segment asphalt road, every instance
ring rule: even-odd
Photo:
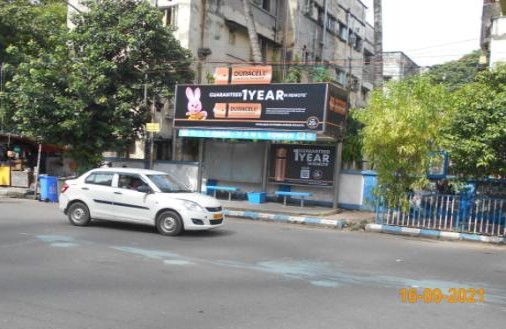
[[[206,328],[269,328],[310,329],[329,328],[501,328],[506,324],[506,248],[476,243],[435,241],[361,232],[349,232],[293,225],[234,219],[229,219],[226,226],[216,231],[185,234],[179,237],[164,237],[157,234],[155,228],[106,222],[98,222],[87,228],[72,227],[54,204],[14,199],[0,199],[0,329],[74,329]],[[447,293],[449,288],[484,288],[485,302],[402,302],[400,289],[416,287],[420,293],[426,288]]]

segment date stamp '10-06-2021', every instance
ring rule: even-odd
[[[406,303],[432,303],[437,304],[442,302],[451,303],[485,303],[485,289],[481,288],[477,289],[473,288],[449,288],[445,290],[437,288],[426,288],[422,289],[412,288],[401,288],[400,291],[401,302]]]

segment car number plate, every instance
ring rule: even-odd
[[[223,214],[219,213],[221,214],[213,214],[212,218],[215,219],[221,219],[223,218]]]

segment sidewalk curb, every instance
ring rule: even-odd
[[[426,237],[438,239],[451,240],[459,240],[490,243],[499,244],[506,244],[506,238],[485,236],[476,234],[452,232],[448,232],[428,229],[420,229],[378,224],[366,224],[366,231],[371,232],[394,234],[411,236],[416,237]]]
[[[303,224],[312,225],[321,225],[327,227],[332,227],[341,229],[344,227],[345,223],[339,220],[334,220],[324,219],[313,217],[289,216],[290,215],[264,213],[252,211],[242,211],[230,210],[224,209],[224,214],[227,216],[245,218],[256,220],[262,220],[278,222],[291,223]]]

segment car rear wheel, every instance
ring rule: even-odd
[[[71,224],[75,225],[76,226],[85,226],[89,224],[91,219],[89,211],[87,207],[84,203],[80,202],[76,202],[71,205],[68,210],[68,218]]]
[[[158,215],[156,222],[157,229],[160,234],[167,236],[176,236],[182,233],[183,229],[183,225],[182,221],[180,217],[177,213],[173,211],[168,210],[164,211]]]

